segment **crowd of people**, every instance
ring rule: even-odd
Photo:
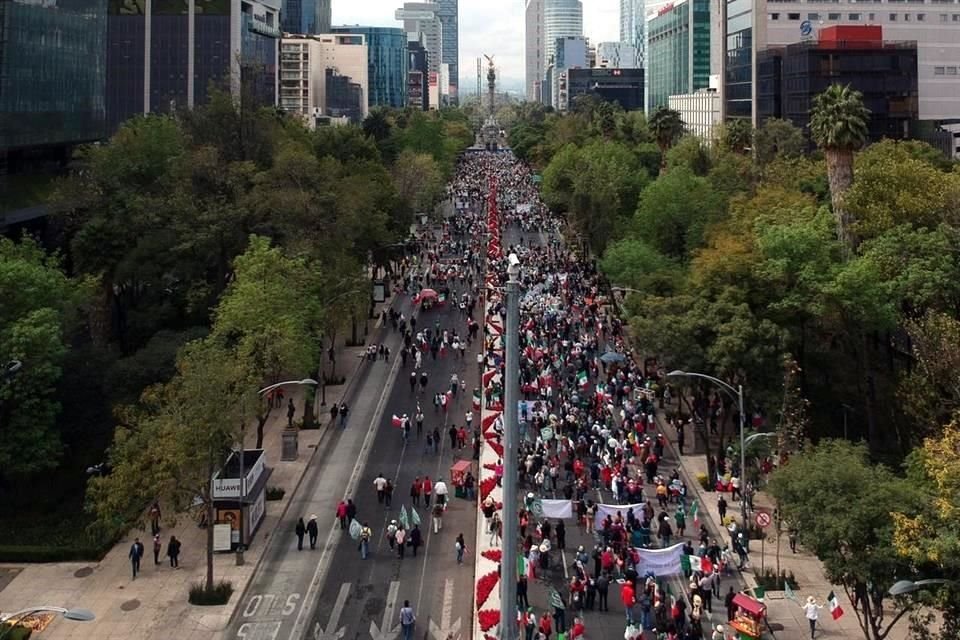
[[[625,343],[622,324],[607,303],[594,263],[565,248],[560,241],[559,224],[540,201],[534,176],[508,153],[475,156],[460,166],[467,174],[457,182],[453,193],[467,200],[483,197],[491,179],[496,183],[497,203],[506,227],[515,226],[528,236],[505,248],[503,254],[517,253],[523,269],[520,331],[521,445],[515,465],[528,494],[519,509],[519,533],[527,573],[518,577],[518,619],[526,640],[547,639],[557,631],[573,639],[586,633],[581,611],[608,610],[608,590],[617,588],[625,613],[625,638],[642,637],[645,631],[670,640],[703,638],[703,625],[734,562],[729,545],[718,542],[702,525],[688,532],[688,489],[676,470],[668,473],[662,467],[666,442],[656,415],[654,388],[660,388],[657,372],[642,370]],[[566,547],[565,524],[536,516],[537,498],[562,498],[573,500],[575,521],[582,532],[594,535],[595,545],[589,550],[582,545],[575,551],[571,577],[565,585],[557,585],[550,570],[558,561],[558,552]],[[638,549],[669,546],[683,540],[686,554],[703,559],[697,567],[684,570],[688,593],[667,594],[664,579],[637,573]],[[529,608],[528,583],[539,578],[550,581],[550,610],[538,617]],[[610,502],[641,507],[602,513],[590,496],[600,490],[610,493]],[[480,504],[493,540],[502,525],[497,513]],[[505,262],[489,265],[495,287],[503,286],[507,266]],[[492,365],[503,367],[487,334],[487,359]],[[487,390],[487,402],[496,401],[503,391],[496,385]],[[488,309],[490,316],[506,316],[502,302]],[[725,599],[728,609],[734,593],[732,585]],[[568,628],[568,611],[576,615]],[[494,424],[497,435],[504,425]]]

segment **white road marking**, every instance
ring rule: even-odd
[[[445,582],[443,604],[441,615],[441,623],[438,628],[436,624],[431,618],[429,625],[430,633],[435,640],[446,640],[451,635],[455,636],[459,635],[461,626],[461,618],[459,617],[451,624],[453,605],[453,598],[454,594],[453,589],[454,583],[453,579],[446,579]]]
[[[400,582],[396,581],[392,581],[390,585],[385,609],[381,626],[378,628],[375,622],[371,621],[370,624],[369,632],[373,640],[393,640],[398,637],[400,630],[399,624],[391,629],[391,625],[395,618],[396,603],[399,593]]]
[[[334,605],[325,632],[320,626],[318,621],[315,625],[313,636],[315,640],[337,640],[342,639],[346,631],[346,627],[337,628],[338,623],[346,602],[350,589],[350,583],[343,583],[341,587]]]

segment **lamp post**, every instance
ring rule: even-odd
[[[5,364],[2,370],[0,370],[0,380],[7,380],[12,378],[22,369],[22,362],[18,360],[11,360]]]
[[[740,496],[742,523],[743,529],[747,528],[747,520],[744,477],[745,471],[745,423],[743,389],[741,384],[735,388],[731,385],[715,377],[700,373],[688,372],[681,370],[675,370],[665,375],[669,377],[699,377],[710,381],[719,386],[737,399],[738,403],[740,423],[739,429],[741,461],[740,474],[741,485],[740,490]]]
[[[616,287],[611,287],[611,291],[615,292],[630,293],[634,293],[643,296],[644,292],[637,289],[632,288],[615,286]]]
[[[505,287],[506,309],[505,344],[504,409],[503,512],[502,525],[504,533],[502,539],[500,640],[518,640],[516,610],[517,532],[519,527],[517,509],[517,477],[519,361],[519,325],[520,261],[515,253],[510,253],[507,271],[508,279]]]
[[[888,591],[889,595],[894,596],[906,595],[923,589],[923,587],[930,585],[958,585],[957,581],[942,579],[922,579],[917,581],[905,580],[900,580],[894,583]]]
[[[241,435],[238,456],[239,460],[240,494],[239,542],[236,552],[236,566],[242,566],[245,562],[244,553],[245,549],[244,530],[244,507],[246,495],[245,468],[245,417],[241,423]],[[318,385],[317,381],[309,378],[298,380],[290,380],[276,383],[263,388],[258,391],[258,397],[275,389],[287,385]]]
[[[0,640],[2,640],[7,637],[15,626],[24,619],[35,614],[48,612],[61,614],[65,619],[75,621],[91,621],[95,619],[95,615],[87,609],[67,609],[67,608],[44,605],[40,606],[31,607],[0,617],[0,622],[8,624],[7,629],[0,629]]]

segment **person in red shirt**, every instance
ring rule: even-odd
[[[574,621],[573,627],[570,636],[570,640],[577,640],[584,637],[585,631],[585,627],[583,622],[581,618],[577,617]]]
[[[433,485],[431,480],[429,476],[425,476],[422,485],[422,490],[425,504],[428,508],[430,505],[432,492],[433,490]]]
[[[601,555],[601,564],[603,571],[608,572],[612,572],[614,564],[614,558],[612,550],[610,547],[607,547]]]
[[[550,638],[552,631],[552,619],[549,613],[544,612],[540,619],[539,625],[539,629],[541,633],[543,633],[547,640]]]
[[[630,625],[634,624],[633,619],[633,608],[636,602],[635,593],[632,583],[628,581],[623,584],[621,591],[621,600],[624,606],[627,624]]]

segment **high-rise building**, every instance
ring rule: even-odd
[[[407,105],[406,93],[408,78],[407,33],[401,28],[358,26],[334,26],[331,32],[341,34],[356,34],[363,35],[368,47],[368,103],[370,107],[382,105],[401,108]]]
[[[541,87],[544,80],[545,71],[544,10],[544,0],[526,0],[525,17],[525,75],[526,97],[528,101],[541,101],[542,97]]]
[[[429,74],[427,66],[427,52],[420,41],[408,41],[408,66],[407,105],[418,109],[425,110],[429,109],[429,95],[428,86]]]
[[[708,144],[712,144],[713,140],[717,137],[720,121],[720,94],[714,89],[701,89],[693,93],[670,95],[668,99],[668,108],[678,112],[683,122],[686,132],[696,136]]]
[[[597,44],[596,51],[597,55],[596,66],[602,68],[638,68],[638,50],[634,45],[623,42],[602,42]]]
[[[544,0],[544,21],[545,61],[554,59],[557,39],[569,36],[578,37],[583,36],[583,9],[581,0]]]
[[[606,101],[618,103],[624,110],[639,110],[643,108],[644,85],[644,70],[639,68],[622,69],[610,68],[585,68],[581,69],[570,69],[565,72],[567,76],[566,83],[570,102],[580,95],[594,95]]]
[[[620,0],[619,28],[620,34],[620,42],[634,47],[638,58],[631,66],[643,66],[644,58],[644,45],[645,39],[644,35],[645,23],[645,0]]]
[[[588,41],[583,37],[566,36],[556,39],[554,50],[555,50],[553,83],[551,87],[551,104],[560,111],[567,111],[570,107],[567,89],[567,70],[577,68],[589,68],[588,56],[589,52]]]
[[[401,9],[396,10],[395,15],[396,20],[403,22],[403,27],[407,34],[408,40],[418,40],[422,42],[427,52],[428,70],[439,73],[442,58],[443,38],[443,25],[438,13],[440,6],[432,2],[405,2]]]
[[[756,93],[755,70],[757,51],[763,49],[766,45],[763,15],[767,0],[720,0],[722,33],[721,40],[725,44],[721,62],[722,88],[722,111],[724,119],[733,118],[745,118],[756,124]]]
[[[361,120],[368,112],[367,88],[368,80],[368,48],[362,34],[326,34],[325,35],[285,38],[281,46],[279,107],[285,111],[297,114],[311,126],[315,126],[320,117],[343,118],[356,122]]]
[[[442,25],[442,47],[441,62],[449,65],[449,99],[452,104],[458,104],[459,66],[458,62],[459,52],[459,19],[458,14],[459,0],[435,0],[439,6],[437,13]]]
[[[761,122],[769,118],[784,118],[804,130],[808,129],[814,97],[833,83],[848,85],[862,93],[865,106],[871,111],[868,121],[868,138],[875,142],[884,138],[899,139],[910,137],[918,116],[918,54],[916,42],[884,42],[882,26],[828,26],[819,31],[817,40],[796,43],[783,47],[771,47],[759,53],[757,82],[759,99],[758,110]]]
[[[710,0],[678,0],[671,5],[667,5],[648,18],[646,27],[647,41],[647,57],[646,76],[648,113],[660,107],[667,107],[669,95],[689,94],[709,86],[710,64]]]
[[[281,11],[281,24],[284,32],[294,34],[303,34],[307,35],[325,33],[329,32],[330,26],[331,0],[283,0]]]
[[[106,108],[105,103],[108,7],[107,0],[69,0],[56,3],[0,2],[0,173],[15,170],[21,150],[43,147],[64,158],[69,158],[68,147],[104,137],[106,130]]]
[[[174,109],[204,103],[210,84],[223,84],[237,97],[242,92],[258,104],[276,105],[278,46],[280,35],[280,0],[235,0],[231,2],[197,3],[194,15],[187,14],[187,3],[172,2],[138,3],[109,2],[107,37],[106,105],[108,126],[114,128],[133,115],[155,112],[169,112]]]

